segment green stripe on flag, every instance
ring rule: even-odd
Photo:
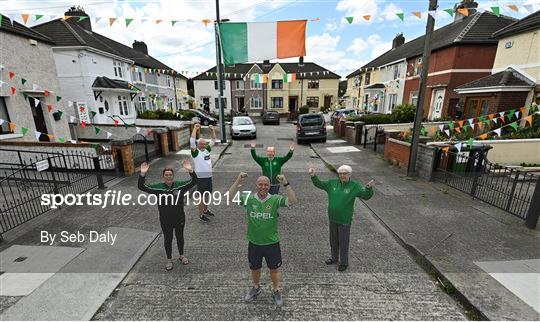
[[[404,13],[396,13],[396,14],[402,22],[403,20],[404,22]]]
[[[219,31],[221,43],[221,48],[225,67],[239,63],[247,62],[248,58],[247,23],[219,23]]]

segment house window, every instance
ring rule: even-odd
[[[420,58],[417,58],[415,67],[414,71],[414,75],[418,75],[422,73],[422,57],[418,57]]]
[[[138,98],[138,110],[140,111],[144,111],[148,108],[147,107],[146,97],[140,96]]]
[[[271,103],[271,108],[283,108],[283,97],[272,97],[271,99],[272,105]]]
[[[370,83],[370,73],[366,73],[365,81],[365,85],[369,85]]]
[[[259,109],[262,108],[262,99],[259,97],[252,97],[251,96],[250,101],[251,108],[255,109]]]
[[[168,75],[167,78],[167,84],[169,88],[173,87],[171,85],[171,79]]]
[[[416,106],[418,101],[418,92],[412,92],[410,98],[410,102],[411,104]]]
[[[395,107],[397,100],[397,94],[389,94],[388,99],[388,107],[389,111],[393,111],[393,110]]]
[[[115,77],[123,78],[124,70],[123,72],[124,67],[124,63],[119,61],[114,60],[113,63]]]
[[[0,134],[4,134],[11,133],[13,133],[9,131],[9,124],[10,120],[7,108],[4,97],[0,97],[0,119],[4,120],[4,121],[0,127]]]
[[[308,107],[317,108],[319,107],[319,97],[307,97],[307,105]]]
[[[215,98],[215,109],[219,109],[219,105],[218,105],[219,103],[218,98]],[[225,98],[223,98],[223,108],[226,109],[227,107],[227,99]]]
[[[319,80],[309,80],[308,83],[308,88],[311,89],[318,89],[319,87]]]
[[[250,81],[250,88],[253,89],[262,89],[262,83],[258,83],[255,78],[255,76],[253,76]]]
[[[119,115],[129,115],[128,103],[127,98],[126,96],[120,96],[119,94],[118,99]]]
[[[394,65],[393,68],[393,79],[399,79],[400,77],[400,70],[399,65]]]
[[[283,87],[283,80],[272,80],[272,85],[271,85],[272,87],[270,88],[275,89],[282,89]]]
[[[173,98],[168,98],[168,105],[170,109],[172,109],[174,104]]]
[[[143,73],[141,71],[137,71],[136,73],[137,77],[137,79],[139,82],[143,82]]]
[[[218,86],[218,81],[216,81],[218,80],[214,81],[214,87],[217,91],[219,89]],[[225,81],[223,80],[221,81],[223,90],[225,90]]]
[[[243,81],[237,80],[236,82],[235,80],[236,89],[238,90],[242,90],[244,89],[244,85]]]

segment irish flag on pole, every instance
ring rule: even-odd
[[[260,22],[250,23],[219,23],[219,32],[224,62],[226,66],[232,65],[238,63],[267,60],[272,59],[306,56],[305,41],[306,20],[296,20],[294,21]]]

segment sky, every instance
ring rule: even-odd
[[[306,40],[306,62],[314,62],[344,77],[391,48],[393,37],[402,32],[407,42],[424,34],[428,13],[428,0],[422,0],[242,0],[220,0],[220,17],[240,22],[263,22],[285,20],[307,19]],[[151,55],[188,77],[192,77],[214,66],[216,61],[213,23],[204,26],[203,19],[215,20],[216,16],[215,0],[70,0],[0,0],[0,13],[14,17],[17,21],[22,22],[21,14],[29,14],[28,27],[49,20],[54,16],[62,16],[71,5],[81,5],[91,18],[94,31],[130,46],[136,40],[145,42]],[[480,8],[499,6],[503,15],[520,18],[540,9],[540,0],[507,0],[503,1],[477,1]],[[442,9],[452,8],[457,1],[438,0],[439,9],[436,14],[436,29],[452,22],[453,18]],[[118,21],[109,27],[109,17],[117,17]],[[125,18],[135,19],[126,29]],[[396,16],[397,12],[405,13],[403,22]],[[35,14],[47,15],[35,23]],[[515,12],[507,5],[516,5],[519,11]],[[421,12],[421,19],[415,16],[410,12]],[[170,20],[179,20],[173,28]],[[344,17],[353,17],[352,24]],[[96,24],[95,17],[103,17]],[[298,61],[295,57],[284,61]],[[371,15],[369,21],[365,19],[365,15]],[[155,20],[164,20],[156,25]]]

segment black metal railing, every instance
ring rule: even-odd
[[[489,162],[487,158],[487,152],[481,149],[466,152],[438,151],[435,167],[434,179],[469,194],[474,197],[526,220],[528,227],[533,220],[535,227],[540,210],[539,201],[535,194],[540,196],[540,175]]]
[[[1,234],[12,229],[25,222],[42,214],[51,209],[49,205],[42,205],[42,194],[74,194],[83,193],[96,187],[105,189],[105,183],[118,175],[111,152],[106,150],[98,154],[88,152],[64,153],[43,152],[2,149],[2,156],[10,153],[21,157],[13,159],[13,163],[3,162],[0,174],[0,241]]]
[[[156,146],[156,142],[148,140],[144,135],[140,134],[135,134],[131,139],[133,142],[133,158],[136,166],[140,165],[143,162],[148,162],[154,158],[158,155],[158,151]]]
[[[368,149],[372,149],[378,153],[384,153],[385,135],[384,129],[382,126],[376,125],[371,126],[366,124],[363,131],[362,142],[364,148]]]

